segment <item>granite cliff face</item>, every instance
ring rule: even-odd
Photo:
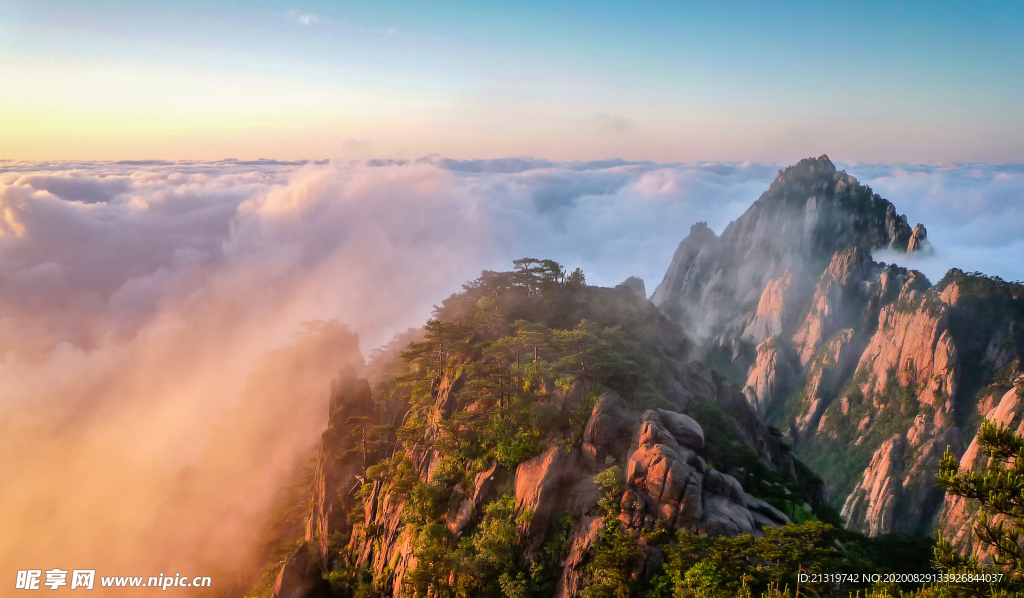
[[[953,532],[965,515],[964,505],[947,503],[933,481],[936,464],[948,445],[959,455],[976,431],[981,418],[994,409],[1019,371],[1024,347],[1024,286],[953,269],[934,287],[920,272],[872,261],[871,252],[879,248],[927,252],[932,250],[923,224],[912,229],[892,204],[837,169],[823,156],[786,168],[747,212],[717,236],[703,224],[695,225],[676,253],[672,264],[652,300],[702,342],[702,349],[716,371],[742,385],[747,400],[765,422],[777,427],[794,443],[794,451],[824,477],[848,527],[872,535],[927,532],[939,526]]]
[[[949,497],[944,503],[938,526],[941,532],[956,545],[982,557],[990,557],[992,553],[978,546],[973,531],[979,510],[978,502],[961,497]],[[985,419],[1012,430],[1019,434],[1024,432],[1024,376],[1019,376],[1012,387],[1001,398],[997,404],[989,409],[985,415]],[[960,458],[960,469],[984,472],[987,466],[987,460],[979,451],[978,440],[976,436]]]
[[[684,528],[712,535],[760,534],[760,529],[785,525],[790,518],[770,504],[747,493],[735,476],[707,468],[704,429],[692,418],[680,412],[664,409],[633,412],[622,398],[606,388],[595,403],[582,436],[582,451],[572,451],[555,444],[511,470],[493,461],[473,478],[472,488],[454,487],[443,520],[456,539],[466,534],[478,524],[488,502],[507,492],[514,496],[517,513],[530,513],[521,530],[529,545],[528,555],[536,557],[558,512],[571,514],[573,524],[568,533],[569,547],[556,588],[555,596],[578,596],[588,553],[602,523],[598,503],[600,495],[593,479],[612,463],[625,463],[626,490],[621,497],[621,525],[637,534],[653,530],[656,524],[669,533]],[[334,468],[322,468],[344,443],[338,435],[325,432],[312,482],[312,505],[306,539],[280,570],[276,596],[319,596],[324,586],[315,581],[323,575],[332,554],[328,539],[342,534],[351,539],[342,552],[391,588],[401,588],[406,576],[418,564],[403,516],[409,499],[380,483],[374,483],[354,526],[343,518],[324,517],[340,481],[358,481],[358,476],[349,475],[353,460],[334,461]],[[423,454],[416,475],[422,481],[428,481],[437,466],[436,457]],[[367,380],[350,380],[346,387],[359,393],[339,397],[359,406]],[[797,476],[797,463],[777,449],[775,456],[788,475]],[[662,558],[660,548],[650,545],[644,555],[645,562]],[[752,434],[772,437],[765,430],[754,430]],[[340,512],[344,505],[334,502]]]
[[[523,559],[546,595],[579,596],[586,583],[594,546],[604,526],[614,525],[638,542],[637,577],[657,567],[663,557],[662,544],[680,528],[713,536],[755,534],[791,521],[781,508],[813,509],[828,502],[822,482],[788,450],[759,417],[739,388],[713,375],[697,357],[688,338],[631,284],[612,289],[559,286],[545,292],[511,278],[483,284],[449,300],[427,328],[426,340],[397,348],[370,366],[379,378],[372,382],[345,371],[332,388],[328,426],[320,443],[310,484],[310,505],[304,537],[278,572],[273,596],[295,598],[326,595],[323,578],[357,570],[364,578],[343,583],[365,583],[380,595],[413,594],[421,584],[457,583],[458,569],[437,571],[456,550],[469,550],[504,522],[519,551],[508,560]],[[493,304],[493,293],[518,293],[534,313],[554,309],[548,321],[595,322],[597,333],[578,328],[563,330],[512,318],[522,306]],[[618,519],[609,521],[600,476],[619,476],[621,486],[614,495]],[[529,416],[511,436],[503,427],[515,421],[517,412]],[[499,290],[511,279],[513,290]]]

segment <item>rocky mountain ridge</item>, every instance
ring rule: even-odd
[[[828,503],[823,484],[754,413],[740,389],[716,376],[694,356],[692,342],[645,297],[635,281],[607,290],[555,278],[526,278],[486,273],[484,279],[445,302],[422,340],[377,356],[370,369],[379,373],[373,382],[346,369],[332,389],[328,426],[322,437],[310,484],[311,495],[304,536],[277,573],[272,596],[283,598],[326,597],[344,587],[377,595],[433,595],[441,587],[468,584],[467,595],[488,595],[502,578],[487,580],[489,563],[471,579],[460,577],[453,555],[472,563],[480,544],[499,528],[519,546],[499,567],[514,567],[523,558],[538,595],[579,596],[586,585],[596,543],[610,524],[623,531],[638,548],[631,575],[640,580],[662,565],[663,543],[681,529],[711,536],[753,534],[791,522],[782,509],[808,511]],[[612,513],[602,483],[618,477]],[[580,322],[575,328],[561,329],[556,322]],[[341,571],[362,577],[340,579]]]
[[[744,215],[728,225],[719,238],[703,221],[692,226],[689,236],[680,243],[664,278],[652,297],[654,303],[700,338],[714,337],[742,324],[738,322],[757,304],[768,283],[790,271],[791,277],[785,289],[799,295],[808,293],[835,253],[856,246],[868,252],[881,247],[906,250],[914,237],[914,249],[925,246],[926,232],[922,225],[916,238],[905,217],[897,213],[894,206],[844,172],[838,171],[825,155],[785,169]]]
[[[654,302],[698,338],[715,369],[742,385],[747,399],[764,421],[784,431],[797,453],[825,478],[849,528],[874,536],[892,532],[923,533],[939,528],[962,536],[963,505],[946,504],[933,480],[936,464],[948,445],[958,455],[963,454],[980,421],[1012,387],[1024,353],[1024,286],[979,274],[952,270],[935,286],[920,272],[871,260],[871,251],[884,248],[906,251],[930,251],[926,229],[920,223],[912,229],[894,206],[821,157],[786,168],[748,211],[717,236],[700,223],[680,245],[669,270],[653,297]]]

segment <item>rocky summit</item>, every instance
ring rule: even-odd
[[[844,172],[838,171],[826,156],[803,161],[778,173],[777,178],[745,214],[727,226],[719,238],[705,223],[697,223],[678,247],[664,279],[651,299],[668,314],[700,338],[720,335],[740,325],[740,320],[759,300],[769,282],[791,275],[784,288],[772,287],[775,292],[806,293],[836,254],[852,247],[867,251],[884,247],[906,251],[914,234],[905,217],[897,213],[894,206]],[[771,329],[763,331],[773,337],[778,331]]]

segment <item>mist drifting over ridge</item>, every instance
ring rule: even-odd
[[[645,278],[650,292],[660,281],[674,249],[691,224],[704,219],[717,232],[746,209],[768,185],[781,165],[738,163],[663,164],[617,161],[562,163],[525,159],[455,161],[434,157],[419,160],[321,164],[273,162],[0,163],[0,367],[6,383],[0,393],[0,471],[13,490],[0,494],[0,517],[22,521],[0,548],[4,569],[31,556],[93,558],[123,566],[177,566],[171,555],[135,554],[161,514],[159,499],[210,442],[225,442],[210,425],[236,406],[253,363],[268,351],[286,344],[303,321],[337,319],[359,334],[364,352],[387,341],[394,332],[423,323],[435,304],[484,269],[507,269],[518,256],[547,257],[584,270],[591,284],[612,285],[633,274]],[[1022,226],[1024,222],[1024,167],[972,164],[935,166],[839,165],[927,227],[936,254],[904,265],[921,269],[934,281],[952,266],[1018,279],[1024,278]],[[276,439],[280,477],[316,436],[325,386],[336,364],[311,364],[306,385],[287,398],[303,410],[302,428]],[[225,527],[184,526],[180,546],[221,539],[257,521],[277,480],[273,475],[247,487],[253,506]],[[230,440],[244,448],[267,440],[253,430],[232,430]],[[42,507],[31,505],[37,496],[59,496]]]

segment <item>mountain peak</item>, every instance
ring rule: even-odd
[[[777,181],[790,180],[833,175],[837,173],[837,169],[830,159],[827,154],[823,154],[816,158],[811,157],[805,158],[794,164],[778,171]]]
[[[868,253],[883,247],[900,251],[919,250],[925,247],[925,229],[920,227],[916,240],[905,216],[898,214],[894,205],[834,165],[827,155],[805,159],[780,171],[777,178],[743,215],[728,225],[719,237],[700,223],[691,228],[690,235],[679,246],[664,280],[651,299],[698,336],[717,335],[739,313],[756,304],[767,282],[789,271],[799,278],[817,279],[837,253],[854,247]]]
[[[814,172],[834,173],[837,170],[834,164],[832,163],[827,154],[823,154],[816,158],[806,158],[798,162],[793,168],[806,168]]]

